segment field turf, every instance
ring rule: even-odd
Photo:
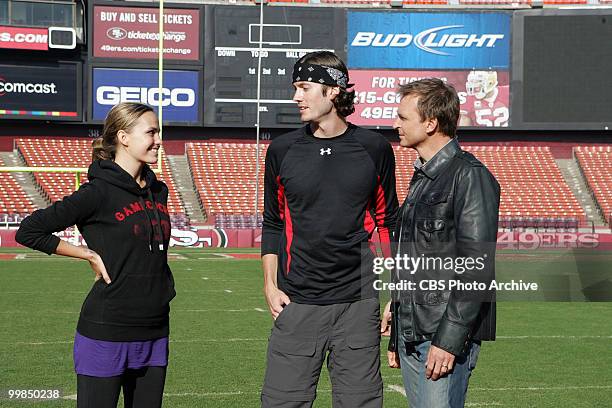
[[[271,321],[261,290],[262,282],[259,260],[253,250],[184,250],[172,250],[171,266],[175,276],[178,295],[172,303],[170,361],[165,392],[164,407],[257,407],[264,368],[265,354]],[[612,407],[612,303],[505,301],[498,303],[498,341],[484,344],[477,367],[471,380],[467,406],[522,407]],[[0,254],[0,407],[73,407],[76,387],[72,363],[72,341],[80,306],[93,280],[93,275],[86,262],[39,254],[32,251],[3,249]],[[507,276],[522,276],[526,271],[540,268],[557,269],[556,261],[538,263],[523,256],[510,256],[498,257],[498,272]],[[407,407],[405,397],[400,393],[401,377],[399,371],[386,368],[386,339],[383,339],[383,375],[385,386],[385,407]],[[7,398],[9,389],[60,389],[64,398],[52,401],[12,401]],[[329,380],[324,368],[315,407],[331,407],[331,398]]]

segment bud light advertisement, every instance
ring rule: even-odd
[[[168,122],[185,125],[199,125],[201,121],[200,97],[199,93],[200,85],[200,72],[196,71],[170,70],[165,70],[163,76],[163,85],[161,93],[158,86],[158,70],[134,69],[102,68],[93,68],[92,77],[92,100],[91,119],[95,121],[103,121],[111,108],[121,102],[139,102],[152,106],[157,112],[160,104],[163,108],[163,117],[164,123]]]
[[[506,13],[436,13],[392,12],[356,12],[348,12],[348,68],[428,69],[509,69],[511,15]]]

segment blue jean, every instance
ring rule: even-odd
[[[403,343],[405,347],[399,347],[399,354],[404,385],[410,408],[460,408],[464,407],[470,375],[476,364],[480,348],[480,344],[472,342],[468,350],[465,354],[456,357],[453,369],[451,373],[435,381],[426,378],[425,374],[427,357],[431,341],[416,343]]]

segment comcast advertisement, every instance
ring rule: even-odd
[[[61,64],[50,66],[30,66],[6,65],[0,64],[0,119],[33,119],[67,121],[81,121],[81,96],[80,92],[81,80],[80,64]]]
[[[163,87],[160,92],[158,85],[158,71],[143,69],[93,68],[92,77],[92,91],[90,96],[92,100],[91,119],[97,121],[103,121],[111,108],[121,102],[138,102],[153,106],[156,111],[161,104],[163,108],[163,120],[184,125],[198,125],[201,120],[200,97],[199,93],[201,76],[199,71],[173,70],[165,70],[163,77]]]
[[[117,7],[95,5],[93,13],[93,57],[98,58],[129,59],[154,59],[158,58],[159,32],[159,8]],[[192,61],[200,61],[200,11],[192,9],[164,9],[164,57],[169,60]]]

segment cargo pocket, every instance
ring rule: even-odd
[[[320,371],[320,363],[315,356],[317,343],[313,338],[303,338],[275,333],[271,336],[268,348],[266,370],[262,394],[277,399],[295,401],[309,401],[314,399],[318,376],[317,365]]]
[[[355,334],[347,336],[347,344],[350,349],[355,350],[366,348],[370,347],[379,346],[380,342],[380,334],[376,333],[373,335],[369,333],[365,333],[361,334]]]
[[[344,375],[350,377],[351,386],[345,385],[338,387],[337,392],[341,394],[354,395],[360,393],[371,393],[376,396],[382,389],[382,380],[380,372],[380,333],[376,331],[366,333],[364,332],[351,334],[346,337],[347,348],[335,354],[333,358],[333,363],[330,368],[330,375],[332,379],[340,377]]]
[[[287,336],[279,335],[273,335],[270,339],[270,349],[275,352],[286,355],[310,357],[314,356],[316,349],[316,341],[307,339],[298,339]]]

